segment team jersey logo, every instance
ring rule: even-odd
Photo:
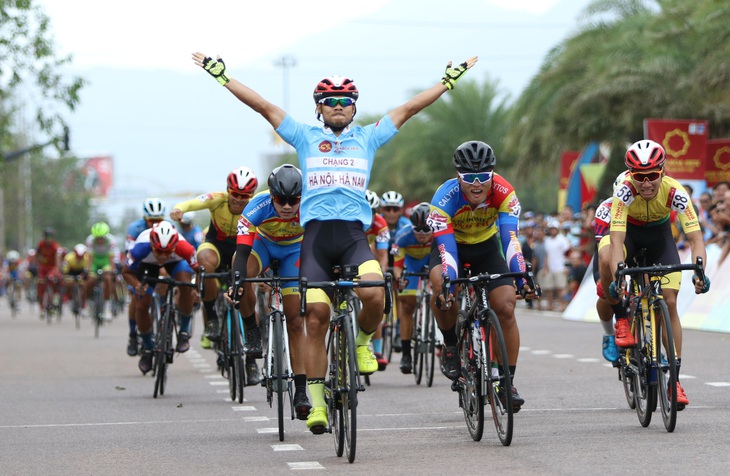
[[[320,152],[325,153],[331,152],[333,147],[331,142],[327,141],[323,141],[319,144],[318,148]]]

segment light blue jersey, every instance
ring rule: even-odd
[[[287,115],[276,131],[283,140],[295,148],[299,159],[299,165],[303,175],[303,188],[300,212],[302,227],[311,220],[319,220],[324,221],[336,219],[362,222],[364,231],[371,225],[372,213],[365,195],[376,150],[387,143],[398,131],[388,115],[376,123],[363,127],[357,126],[347,127],[337,138],[328,127],[306,125],[295,120]]]

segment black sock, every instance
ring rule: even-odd
[[[296,374],[294,375],[294,379],[295,389],[298,391],[305,391],[306,393],[307,379],[306,374]]]
[[[617,319],[625,318],[629,317],[626,309],[619,301],[619,303],[612,305],[611,306],[611,310],[612,309]]]
[[[255,316],[255,313],[251,315],[243,318],[244,328],[248,330],[257,327],[256,314]]]
[[[203,301],[203,305],[205,312],[207,322],[217,322],[218,320],[217,312],[215,308],[215,301]]]
[[[457,338],[455,332],[455,326],[448,329],[440,329],[443,335],[444,345],[449,346],[456,346]]]
[[[407,340],[403,339],[401,340],[402,350],[402,354],[405,355],[410,355],[411,351],[411,340],[409,339]]]

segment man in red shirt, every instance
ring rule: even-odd
[[[59,243],[54,239],[55,233],[54,228],[47,227],[44,231],[44,238],[38,243],[37,247],[38,275],[39,279],[38,290],[38,302],[42,313],[43,309],[43,298],[46,286],[46,281],[52,278],[58,278],[56,282],[51,285],[60,293],[60,282],[61,278],[60,267],[60,256],[61,248]]]

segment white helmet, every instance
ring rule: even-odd
[[[164,203],[161,199],[157,198],[147,198],[143,204],[144,218],[149,219],[164,219],[166,211],[166,207]]]
[[[227,180],[227,185],[228,189],[241,193],[253,194],[256,190],[258,186],[258,181],[254,171],[248,167],[241,166],[229,173]]]
[[[375,192],[368,189],[365,195],[368,202],[372,210],[376,210],[380,205],[380,200],[378,196]]]
[[[171,223],[167,221],[163,221],[156,224],[152,227],[150,234],[150,243],[153,248],[158,251],[173,251],[179,241],[179,236],[177,231]]]
[[[395,191],[388,191],[382,195],[380,201],[382,206],[392,206],[402,208],[404,204],[404,200],[402,195]]]
[[[179,220],[181,224],[190,224],[192,223],[195,216],[195,212],[189,211],[191,212],[185,212]]]
[[[87,251],[87,247],[83,244],[81,243],[77,243],[73,248],[74,252],[78,257],[82,257]]]
[[[7,254],[6,258],[7,258],[8,261],[16,261],[20,260],[20,254],[18,251],[14,250],[10,250]]]

